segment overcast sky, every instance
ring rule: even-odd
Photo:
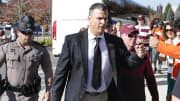
[[[169,3],[173,6],[178,6],[176,5],[180,4],[180,0],[131,0],[134,1],[140,4],[146,6],[144,7],[148,7],[148,5],[151,5],[149,6],[155,10],[156,10],[157,5],[160,5],[160,3],[163,7],[163,11],[168,3]]]
[[[2,0],[2,2],[7,2],[7,0]]]

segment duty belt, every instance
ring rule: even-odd
[[[16,92],[24,92],[25,91],[24,87],[20,86],[17,87],[9,86],[8,85],[7,90],[8,90]]]
[[[29,87],[25,85],[14,87],[9,85],[7,88],[7,90],[15,92],[18,92],[25,96],[29,96],[33,94],[35,94],[39,92],[39,88],[38,90],[37,88],[33,86],[29,86]]]
[[[102,92],[90,92],[86,91],[86,95],[87,94],[91,96],[96,96],[106,93],[107,91],[106,90]]]

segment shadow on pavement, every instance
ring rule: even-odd
[[[167,78],[167,73],[162,73],[164,74],[155,74],[155,78]]]
[[[167,85],[167,80],[163,80],[161,81],[157,81],[157,85],[159,86],[163,85]]]

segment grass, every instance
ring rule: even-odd
[[[45,39],[40,41],[35,41],[42,45],[45,46],[52,46],[52,39],[48,38],[49,39]]]

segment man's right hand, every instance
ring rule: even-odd
[[[149,46],[153,48],[157,47],[159,42],[159,39],[155,36],[151,36],[149,39]]]
[[[49,90],[47,93],[46,91],[43,97],[42,96],[42,101],[50,101],[50,96],[51,98]]]

